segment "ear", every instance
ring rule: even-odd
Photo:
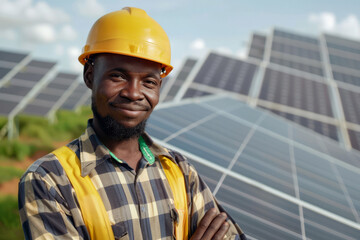
[[[93,88],[94,76],[94,69],[93,65],[92,65],[88,62],[86,62],[84,66],[83,77],[85,83],[88,88],[91,89]]]

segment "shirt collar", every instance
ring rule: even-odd
[[[80,158],[81,168],[81,176],[84,177],[88,175],[93,169],[105,161],[112,158],[107,148],[101,143],[96,134],[92,126],[92,119],[89,119],[87,127],[83,135],[80,136],[79,141]],[[155,161],[158,161],[160,155],[165,156],[169,158],[175,162],[175,161],[169,153],[167,149],[153,142],[153,141],[148,134],[144,132],[142,136],[146,143],[149,148],[155,157]]]

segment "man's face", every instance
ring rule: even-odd
[[[94,66],[89,66],[84,75],[85,83],[92,91],[92,106],[94,113],[94,122],[97,122],[105,134],[119,134],[114,132],[114,133],[104,131],[102,124],[119,126],[122,130],[131,129],[144,128],[146,121],[157,104],[159,100],[161,81],[160,75],[161,69],[161,65],[155,62],[127,56],[114,54],[100,54],[95,57]]]

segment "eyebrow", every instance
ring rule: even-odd
[[[140,74],[145,74],[145,77],[152,77],[161,79],[161,70],[158,71],[154,70],[154,72],[149,72],[148,73],[146,72]],[[123,68],[117,67],[109,70],[107,71],[109,72],[114,71],[118,71],[123,73],[127,75],[130,75],[128,74],[132,72],[130,71],[129,71]]]

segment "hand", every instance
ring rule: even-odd
[[[218,214],[215,208],[211,208],[213,209],[208,210],[205,215],[201,220],[194,234],[192,235],[191,240],[206,239],[223,239],[225,235],[229,229],[230,225],[226,221],[227,217],[226,213],[223,212]]]

